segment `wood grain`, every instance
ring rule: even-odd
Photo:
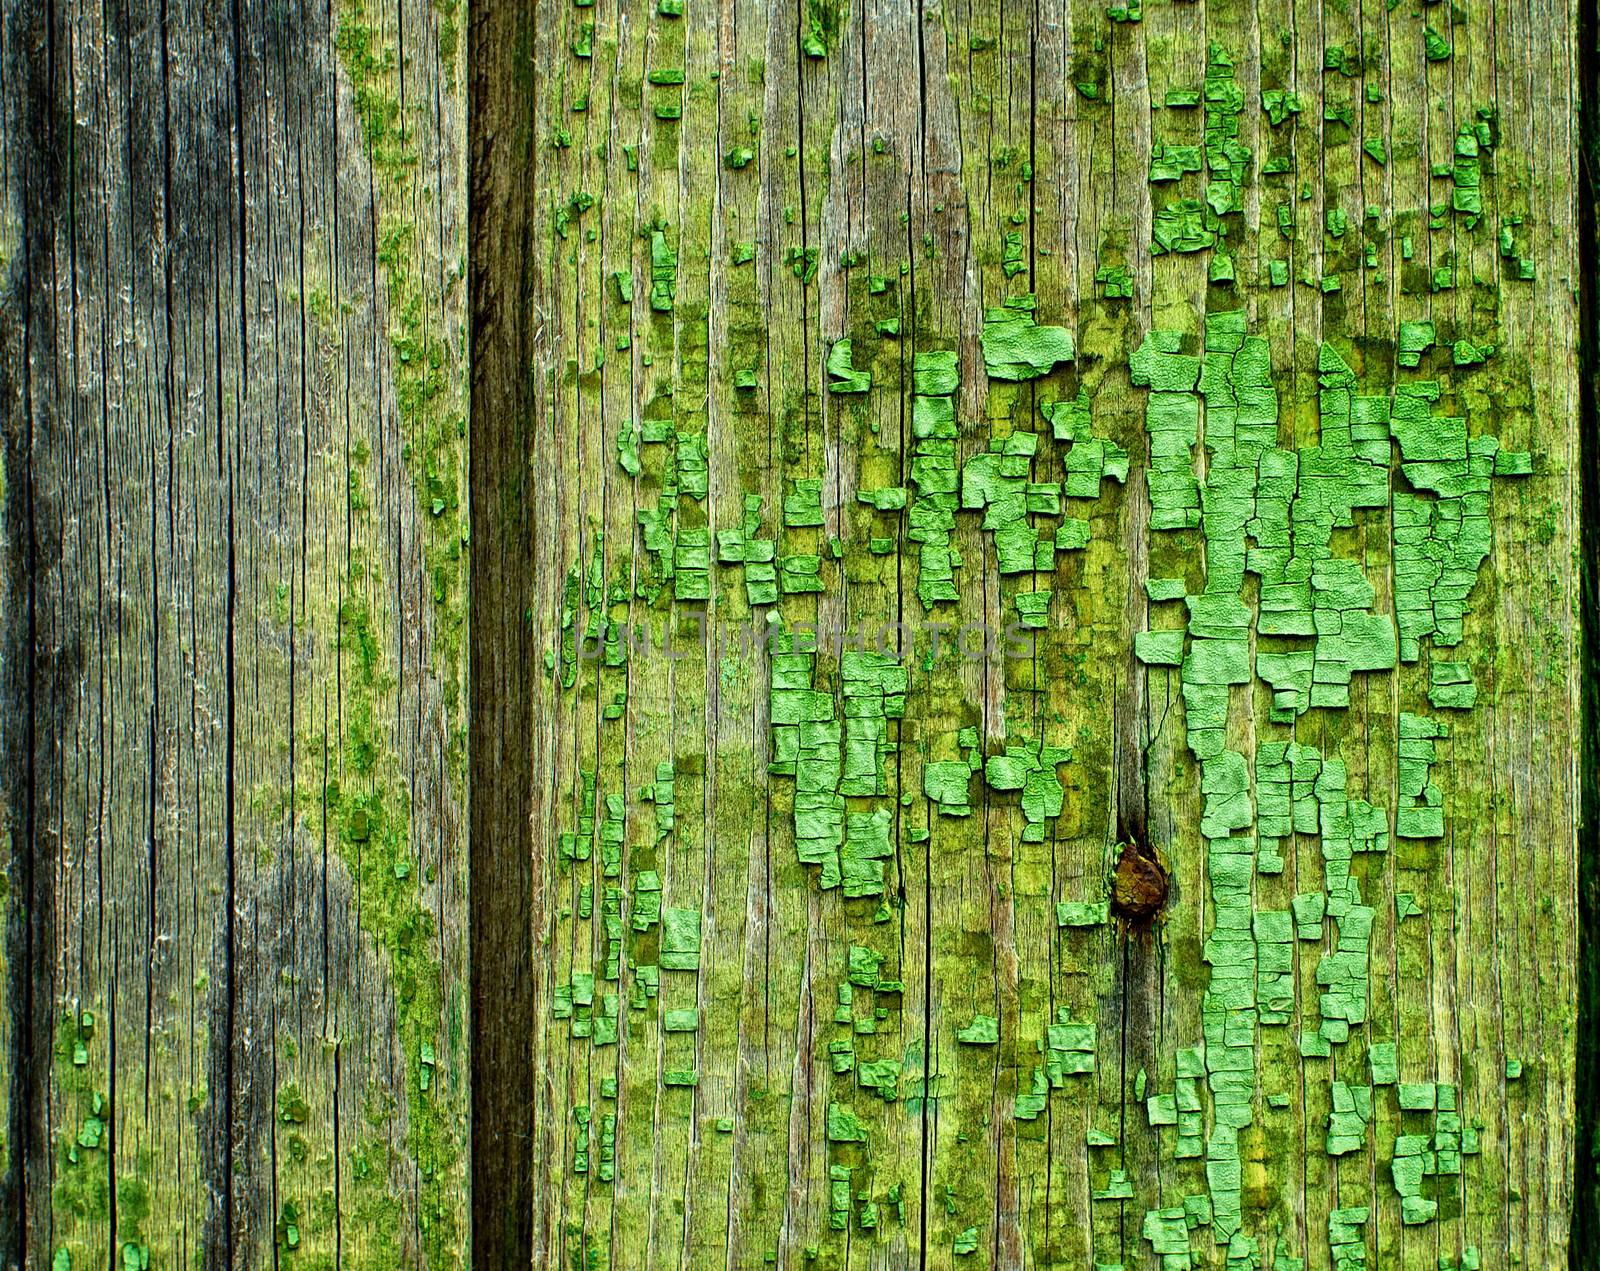
[[[1340,348],[1368,391],[1388,392],[1400,321],[1495,335],[1487,371],[1430,361],[1471,428],[1535,453],[1533,476],[1494,495],[1493,554],[1472,592],[1465,636],[1481,699],[1440,748],[1447,832],[1440,844],[1401,842],[1360,876],[1382,915],[1408,890],[1425,912],[1374,926],[1369,1024],[1325,1062],[1298,1055],[1298,1023],[1257,1033],[1258,1100],[1287,1083],[1291,1102],[1241,1134],[1246,1228],[1265,1263],[1279,1253],[1328,1266],[1333,1211],[1368,1205],[1360,1236],[1380,1265],[1436,1265],[1439,1257],[1565,1261],[1567,1131],[1524,1110],[1570,1097],[1573,922],[1575,768],[1554,761],[1575,729],[1576,650],[1567,579],[1575,537],[1574,184],[1569,109],[1526,110],[1536,91],[1567,101],[1571,14],[1207,3],[1150,3],[1138,21],[1109,22],[1102,6],[685,7],[680,15],[604,6],[570,10],[566,37],[536,41],[542,127],[574,136],[535,155],[549,199],[567,201],[594,146],[638,145],[638,169],[606,165],[601,268],[581,234],[552,240],[547,351],[534,362],[577,455],[540,469],[540,576],[588,568],[586,529],[603,518],[631,606],[682,627],[686,610],[619,510],[614,434],[670,402],[679,435],[709,429],[709,496],[677,495],[677,526],[727,528],[755,493],[778,552],[819,552],[825,590],[779,601],[786,625],[923,619],[914,542],[886,560],[864,550],[891,522],[856,510],[855,492],[911,478],[914,355],[943,347],[960,352],[958,465],[1012,431],[1038,431],[1038,403],[1088,388],[1096,429],[1131,450],[1134,472],[1092,506],[1089,546],[1058,557],[1050,622],[1028,667],[918,658],[884,775],[896,795],[890,926],[795,862],[793,778],[774,768],[764,659],[630,660],[625,723],[606,719],[611,671],[553,699],[573,740],[534,773],[534,788],[576,793],[577,767],[625,765],[635,786],[671,755],[677,772],[677,827],[652,849],[630,793],[623,871],[660,869],[668,905],[700,908],[708,960],[694,979],[661,972],[663,1008],[698,1007],[690,1093],[661,1081],[690,1055],[649,1009],[629,1015],[616,1052],[571,1043],[565,1018],[540,1020],[556,1069],[532,1118],[560,1145],[561,1219],[535,1199],[552,1255],[665,1265],[1066,1265],[1147,1263],[1146,1213],[1206,1190],[1203,1163],[1178,1159],[1135,1095],[1172,1089],[1175,1054],[1200,1038],[1212,923],[1197,767],[1185,746],[1179,674],[1131,658],[1147,578],[1205,579],[1199,534],[1150,532],[1143,390],[1128,381],[1127,357],[1150,329],[1177,330],[1198,351],[1207,311],[1238,308],[1272,351],[1285,446],[1317,445],[1318,348]],[[1165,105],[1169,90],[1199,89],[1218,48],[1232,60],[1250,157],[1231,285],[1208,281],[1209,252],[1150,255],[1152,216],[1175,189],[1145,180],[1152,144],[1200,144],[1204,110]],[[1417,1132],[1384,1087],[1360,1153],[1326,1156],[1331,1079],[1367,1086],[1367,1042],[1395,1040],[1403,1079],[1454,1082],[1483,1143],[1433,1223],[1404,1223],[1389,1169],[1397,1134]],[[971,723],[987,756],[1026,736],[1072,744],[1063,811],[1036,846],[1014,801],[974,776],[971,818],[944,817],[921,796],[925,765],[959,757],[954,734]],[[1346,762],[1351,789],[1392,810],[1399,714],[1428,696],[1426,663],[1354,682],[1349,708],[1307,713],[1292,736]],[[1102,896],[1121,805],[1137,796],[1175,880],[1174,900],[1154,935],[1055,926],[1053,904]],[[1078,339],[1076,366],[1036,386],[987,382],[977,341],[984,309],[1025,292]],[[1099,1025],[1095,1076],[1069,1080],[1036,1123],[1013,1114],[1032,1077],[1034,1045],[1058,1010]],[[957,621],[1004,621],[1020,583],[996,573],[992,536],[958,515]],[[1481,222],[1435,212],[1461,119],[1495,108]],[[572,1174],[573,1105],[593,1100],[600,1056],[618,1083],[616,1179]],[[882,931],[905,991],[865,1035],[859,983],[844,1030],[830,1025],[851,944],[874,948]],[[1395,607],[1389,523],[1369,516],[1334,545],[1363,563],[1382,613]],[[1257,879],[1258,911],[1322,886],[1318,836],[1287,842],[1285,872]],[[597,417],[584,414],[591,336],[631,317],[631,368],[614,381],[609,336]],[[636,231],[660,216],[678,257],[671,314],[648,308],[648,244]],[[885,1105],[832,1065],[845,1036],[857,1063],[888,1053],[900,1061],[901,1100]],[[1271,737],[1268,690],[1235,691],[1227,742],[1249,756]],[[750,622],[738,566],[712,566],[712,626]],[[830,390],[827,351],[843,336],[873,380],[865,402]],[[673,477],[671,443],[644,455],[630,498],[651,516]],[[590,942],[560,868],[543,940]],[[820,529],[783,527],[782,504],[805,478],[822,480]],[[1297,942],[1298,1021],[1318,1019],[1318,947]],[[682,120],[660,118],[650,71],[683,68]],[[1506,660],[1534,625],[1549,635],[1538,673],[1522,679]],[[1263,89],[1297,91],[1303,109],[1280,126],[1265,118]],[[998,1020],[997,1047],[955,1040],[976,1014]],[[829,1136],[830,1105],[849,1107],[866,1136]],[[1443,22],[1451,57],[1429,60],[1422,27]],[[826,650],[811,681],[846,704]],[[1059,460],[1041,444],[1030,479],[1061,480]],[[594,58],[573,60],[570,36],[592,21]],[[1126,268],[1131,298],[1107,296],[1105,266]],[[619,309],[610,274],[632,272],[632,305]],[[1509,259],[1494,240],[1503,218],[1519,217]],[[1352,50],[1351,74],[1324,67],[1329,47]],[[1428,286],[1448,257],[1461,271],[1452,289]],[[1202,1230],[1191,1248],[1204,1262],[1226,1255]],[[621,982],[656,953],[630,943]],[[1542,921],[1529,910],[1533,877],[1552,900]],[[1003,238],[1015,227],[1026,246],[1014,271]],[[1131,1199],[1092,1200],[1124,1174]],[[1532,282],[1514,280],[1518,255],[1536,262]],[[1280,153],[1293,171],[1261,172]]]
[[[7,0],[0,29],[0,460],[0,1074],[0,1263],[7,1266],[1162,1267],[1566,1267],[1592,1244],[1593,976],[1579,823],[1593,792],[1580,609],[1596,386],[1578,337],[1594,334],[1593,103],[1593,2],[921,0],[636,0],[100,6]],[[1185,620],[1161,579],[1193,599],[1226,570],[1227,387],[1145,384],[1134,353],[1213,355],[1228,312],[1269,352],[1279,455],[1296,457],[1298,500],[1339,427],[1336,354],[1368,396],[1435,380],[1431,413],[1512,455],[1481,502],[1489,553],[1472,571],[1462,626],[1284,723],[1259,671],[1226,689],[1216,738],[1197,738],[1196,613],[1188,613],[1188,668],[1138,656],[1135,637]],[[1360,1020],[1342,1037],[1326,995],[1360,915],[1301,925],[1289,945],[1289,1020],[1264,1019],[1264,938],[1297,898],[1328,895],[1331,785],[1286,835],[1259,833],[1262,745],[1310,747],[1381,813],[1387,841],[1348,865],[1372,918]],[[1400,509],[1430,476],[1392,450],[1386,506],[1358,509],[1296,558],[1355,562],[1380,616],[1400,613],[1412,588]],[[1147,415],[1157,395],[1199,411],[1189,458],[1207,520],[1168,530]],[[1029,296],[1075,355],[1021,381],[986,369],[984,330]],[[1094,919],[1128,839],[1159,854],[1170,896],[1153,926]],[[1443,832],[1401,834],[1408,719],[1448,721],[1431,768]],[[916,634],[904,694],[865,687],[857,646],[890,625]],[[1071,400],[1129,472],[1062,494],[1087,446],[1050,424]],[[1219,798],[1215,744],[1245,759],[1251,824],[1205,835]],[[1050,590],[1026,657],[969,656],[971,633],[998,633]],[[1310,645],[1257,629],[1265,577],[1252,564],[1242,586],[1249,658]],[[1233,1051],[1249,1053],[1249,1125],[1218,1117]],[[1179,200],[1214,240],[1202,250],[1153,251]],[[1442,664],[1464,663],[1477,692],[1470,710],[1430,701]],[[1352,1150],[1328,1153],[1348,1089],[1372,1101]],[[1233,198],[1213,130],[1236,126],[1244,173]],[[1017,567],[1016,523],[1061,543]],[[1427,321],[1437,339],[1408,366],[1401,333]],[[929,389],[931,355],[954,355],[954,390]],[[1242,1006],[1226,943],[1251,948]],[[1246,859],[1245,911],[1221,877]],[[930,599],[948,542],[950,599]],[[1422,499],[1448,521],[1462,498]]]
[[[8,91],[5,185],[8,669],[18,710],[8,764],[7,1265],[461,1265],[467,1238],[465,379],[465,49],[452,6],[222,6],[7,5],[5,45]]]

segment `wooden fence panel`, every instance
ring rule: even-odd
[[[1581,1266],[1587,1002],[1579,916],[1584,723],[1581,479],[1597,421],[1578,336],[1593,327],[1594,222],[1577,85],[1594,81],[1592,4],[1325,4],[1299,0],[635,2],[133,5],[7,2],[0,37],[2,783],[0,854],[0,1263],[19,1266],[1101,1267]]]

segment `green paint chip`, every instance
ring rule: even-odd
[[[830,1102],[827,1111],[827,1138],[831,1143],[867,1142],[867,1128],[851,1109],[839,1103]]]
[[[1135,635],[1135,652],[1140,661],[1150,665],[1177,667],[1183,665],[1185,630],[1141,631]]]
[[[1432,664],[1429,694],[1429,702],[1437,708],[1460,709],[1471,709],[1477,702],[1477,691],[1470,668],[1466,663],[1436,661]]]
[[[849,337],[833,342],[826,361],[830,392],[843,394],[867,393],[872,381],[871,372],[855,370],[851,364],[853,343]]]
[[[1106,1186],[1092,1193],[1092,1199],[1096,1201],[1127,1200],[1132,1199],[1134,1195],[1132,1182],[1126,1171],[1119,1169],[1112,1169],[1108,1175]]]
[[[1056,365],[1074,360],[1072,336],[1064,328],[1039,325],[1034,317],[1036,298],[1030,294],[1009,298],[1002,307],[987,309],[980,339],[987,373],[993,379],[1016,381],[1038,378],[1050,372]]]
[[[660,959],[659,964],[663,970],[698,970],[700,965],[701,915],[698,909],[667,908],[663,912]]]
[[[965,763],[954,761],[939,761],[925,765],[923,779],[925,795],[936,802],[944,815],[965,816],[971,812],[968,802],[968,785],[971,775],[971,768]]]
[[[1061,902],[1056,905],[1056,919],[1059,927],[1085,927],[1102,925],[1109,921],[1109,901],[1098,902]]]

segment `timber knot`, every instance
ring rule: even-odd
[[[1114,871],[1111,901],[1111,911],[1130,927],[1147,927],[1163,907],[1168,895],[1168,878],[1166,869],[1153,847],[1130,839],[1122,844],[1118,861]]]

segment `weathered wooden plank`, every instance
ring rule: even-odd
[[[627,710],[652,723],[629,754],[669,729],[709,762],[681,782],[703,825],[673,829],[668,897],[704,924],[690,1106],[732,1110],[728,1165],[703,1136],[704,1113],[618,1126],[649,1162],[651,1217],[621,1207],[603,1258],[748,1260],[1029,1264],[1138,1263],[1180,1239],[1194,1257],[1331,1262],[1352,1246],[1406,1266],[1530,1247],[1507,1223],[1511,1176],[1490,1160],[1518,1088],[1500,1057],[1478,1062],[1489,1021],[1571,991],[1538,979],[1512,942],[1467,937],[1522,909],[1485,889],[1502,874],[1514,800],[1491,818],[1497,755],[1534,726],[1570,728],[1571,673],[1509,695],[1468,655],[1482,706],[1454,709],[1455,645],[1487,647],[1523,621],[1570,631],[1570,612],[1530,601],[1517,536],[1527,498],[1570,506],[1570,468],[1529,429],[1538,394],[1575,393],[1571,305],[1540,280],[1574,261],[1553,239],[1576,206],[1568,183],[1555,215],[1518,212],[1522,189],[1572,148],[1520,139],[1503,122],[1512,64],[1530,84],[1573,47],[1567,20],[1507,17],[1214,2],[1204,5],[922,8],[894,46],[904,10],[742,6],[651,15],[646,72],[683,56],[687,118],[668,123],[644,109],[644,162],[614,224],[676,207],[672,370],[631,397],[636,414],[671,386],[675,426],[706,419],[710,497],[679,494],[652,550],[696,567],[697,530],[739,530],[709,566],[712,625],[819,626],[820,645],[635,670]],[[1491,562],[1428,601],[1409,527],[1459,493],[1429,490],[1408,411],[1536,452],[1527,480],[1515,455],[1486,472]],[[920,626],[887,786],[854,784],[855,661],[827,639],[891,617]],[[1095,921],[1126,838],[1147,836],[1172,882],[1154,932]],[[999,626],[1048,586],[1044,628],[1022,663],[932,655],[927,620]],[[890,969],[909,982],[883,1011],[866,826],[891,787]],[[980,340],[987,324],[1064,325],[1077,350],[1013,377]],[[628,1098],[670,1106],[673,1035],[645,1033],[621,1056]],[[1071,450],[1104,436],[1131,454],[1126,488],[1099,473],[1093,500]],[[717,1013],[719,968],[737,956],[747,988],[735,1032]],[[1559,311],[1548,344],[1504,358],[1534,325],[1511,314],[1543,303]],[[1356,674],[1310,623],[1350,612]],[[1540,812],[1520,831],[1572,865],[1571,838]],[[767,592],[744,543],[771,533],[779,571]],[[716,1052],[737,1045],[739,1099],[723,1104]],[[1320,481],[1360,480],[1370,462],[1387,475],[1322,505]],[[862,1097],[896,1050],[900,1099]],[[1539,1202],[1538,1238],[1558,1252],[1560,1199]],[[700,1195],[699,1178],[728,1189],[726,1219]],[[1049,526],[1051,560],[1017,559]],[[539,56],[557,80],[568,54],[552,43]],[[536,770],[560,791],[575,775],[560,764]],[[741,525],[747,495],[772,519]],[[1422,735],[1455,712],[1451,739]],[[1440,381],[1438,404],[1407,384]],[[632,256],[641,293],[648,243]]]
[[[261,1265],[288,1256],[312,1265],[460,1265],[466,1246],[465,702],[464,51],[453,6],[268,8],[243,4],[223,16],[193,8],[7,7],[8,79],[38,62],[41,79],[7,119],[7,321],[19,319],[7,365],[8,488],[21,492],[6,547],[27,588],[7,611],[25,703],[50,699],[48,728],[18,739],[11,864],[28,915],[10,921],[8,1007],[7,1093],[18,1152],[9,1162],[7,1265]]]

